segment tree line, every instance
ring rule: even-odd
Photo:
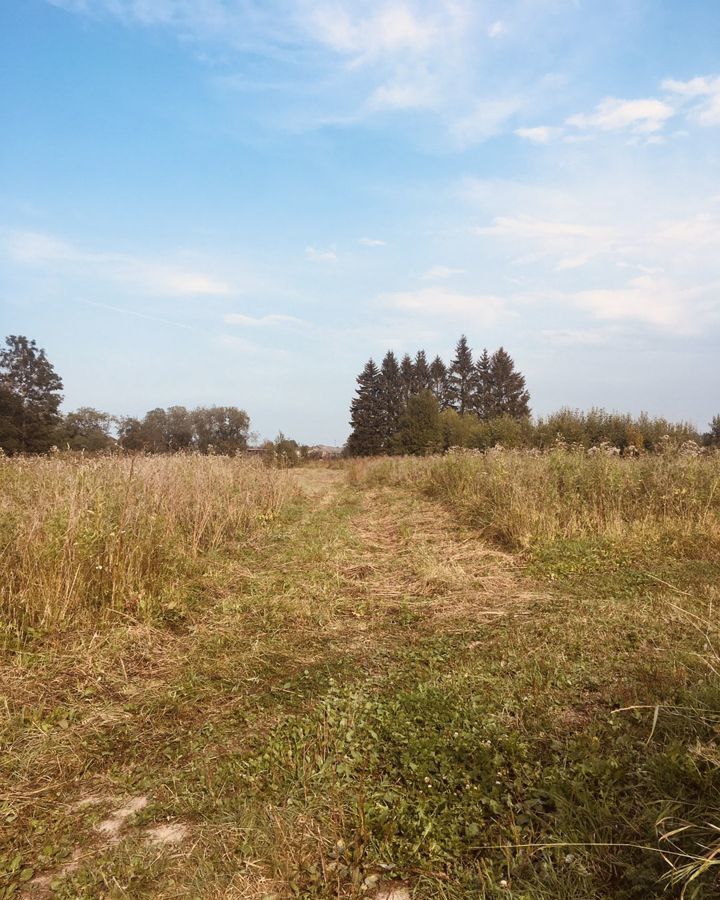
[[[83,407],[63,415],[59,409],[63,400],[63,383],[44,351],[35,342],[22,335],[9,335],[0,354],[0,448],[6,453],[44,453],[54,446],[76,450],[98,451],[118,447],[128,450],[151,452],[195,451],[205,453],[230,454],[245,450],[248,446],[250,421],[246,411],[233,406],[198,407],[190,410],[182,406],[151,410],[142,417],[117,417],[90,407]]]
[[[419,350],[413,358],[407,353],[399,363],[393,351],[386,352],[379,369],[373,359],[369,360],[358,377],[356,394],[351,404],[351,433],[347,445],[348,454],[355,456],[369,456],[386,453],[408,453],[433,452],[442,449],[448,431],[457,430],[458,418],[481,422],[504,417],[513,420],[528,420],[530,415],[529,396],[524,376],[516,370],[513,358],[501,347],[490,355],[486,348],[475,361],[466,337],[462,335],[456,345],[454,356],[448,367],[438,355],[429,364],[425,350]]]

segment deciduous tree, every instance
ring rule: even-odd
[[[56,442],[57,428],[61,420],[59,409],[62,399],[63,384],[46,355],[45,351],[37,346],[36,342],[21,335],[8,335],[4,349],[0,351],[0,385],[15,396],[15,401],[6,401],[6,414],[12,410],[16,449],[23,452],[44,452]]]

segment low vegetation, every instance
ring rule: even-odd
[[[245,459],[189,454],[170,456],[86,456],[55,453],[46,457],[0,458],[0,612],[5,630],[20,637],[29,631],[63,628],[79,622],[96,624],[121,615],[139,619],[171,617],[188,595],[202,594],[205,574],[215,556],[232,553],[241,558],[247,541],[278,514],[293,492],[282,472]]]
[[[640,900],[670,896],[709,900],[720,891],[720,637],[715,613],[720,572],[720,463],[716,454],[672,451],[630,458],[558,448],[546,453],[504,451],[314,464],[284,471],[248,460],[200,456],[15,458],[3,461],[3,611],[9,623],[2,664],[0,896],[177,898],[371,897],[402,889],[415,898],[514,898],[518,900]]]

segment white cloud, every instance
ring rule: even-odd
[[[461,116],[451,124],[451,134],[459,145],[463,147],[482,142],[504,131],[509,121],[522,109],[524,102],[520,97],[507,97],[505,98],[492,98],[476,102],[470,113]]]
[[[488,26],[487,32],[488,36],[492,38],[496,38],[501,36],[507,33],[507,27],[505,23],[501,20],[497,20]]]
[[[305,248],[305,254],[307,259],[314,262],[327,263],[336,263],[338,260],[337,254],[334,248],[327,248],[325,249],[309,246]]]
[[[484,236],[490,236],[516,238],[547,239],[566,238],[586,238],[607,240],[613,236],[612,229],[603,226],[543,220],[529,215],[523,215],[515,217],[499,216],[495,218],[492,225],[476,228],[474,233]]]
[[[630,100],[609,97],[600,102],[592,114],[576,114],[566,120],[568,124],[584,130],[595,129],[602,131],[612,131],[628,129],[637,134],[644,134],[661,130],[668,119],[675,114],[674,108],[667,103],[654,98]]]
[[[208,274],[191,270],[177,264],[151,260],[128,254],[112,252],[97,253],[85,251],[66,241],[45,233],[25,231],[10,231],[3,242],[7,253],[15,262],[29,266],[63,268],[102,279],[133,282],[151,294],[180,296],[205,295],[224,295],[233,292],[233,287],[226,282]]]
[[[425,280],[441,280],[450,278],[459,275],[464,274],[465,270],[458,268],[453,268],[441,265],[437,265],[432,267],[423,273],[422,278]]]
[[[455,292],[440,286],[433,286],[416,291],[385,293],[378,298],[378,302],[384,307],[423,316],[445,318],[450,317],[463,319],[478,324],[488,325],[497,322],[506,312],[506,302],[502,297],[489,294],[470,294]]]
[[[515,129],[515,134],[522,138],[538,144],[547,144],[554,138],[562,134],[562,129],[556,127],[546,126],[537,126],[533,127],[523,127]]]
[[[690,113],[691,119],[704,126],[720,125],[720,75],[695,77],[685,82],[671,79],[665,80],[662,85],[663,89],[690,100],[697,100],[701,98],[701,102],[692,106]]]
[[[295,317],[282,314],[271,314],[256,318],[243,314],[234,313],[223,316],[224,323],[252,327],[270,327],[274,326],[303,324],[303,320]]]
[[[691,301],[699,294],[697,289],[680,289],[667,279],[644,275],[630,281],[626,286],[613,289],[595,289],[576,292],[571,298],[576,305],[602,320],[633,320],[658,327],[675,329],[682,332],[691,332],[696,329],[697,323],[693,321]]]
[[[386,241],[379,239],[375,239],[366,237],[362,237],[358,241],[361,245],[371,247],[386,246],[388,245]]]
[[[364,111],[402,110],[411,109],[426,109],[433,108],[438,102],[439,98],[435,86],[426,79],[420,81],[394,82],[380,85],[371,93],[364,105]]]
[[[561,329],[542,329],[541,336],[554,344],[565,346],[599,346],[607,344],[611,338],[611,334],[605,330]]]
[[[340,53],[356,55],[360,61],[385,53],[403,52],[421,53],[429,49],[437,37],[437,25],[427,17],[420,17],[405,3],[393,3],[375,4],[375,8],[368,12],[359,5],[321,2],[309,8],[306,27],[314,39]]]

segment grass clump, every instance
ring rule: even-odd
[[[204,572],[204,561],[224,548],[240,546],[277,514],[294,492],[283,473],[248,460],[198,455],[154,456],[106,456],[87,458],[81,455],[60,454],[48,457],[0,459],[0,614],[8,633],[18,635],[61,628],[81,620],[96,624],[112,613],[143,619],[165,611],[169,616]]]

